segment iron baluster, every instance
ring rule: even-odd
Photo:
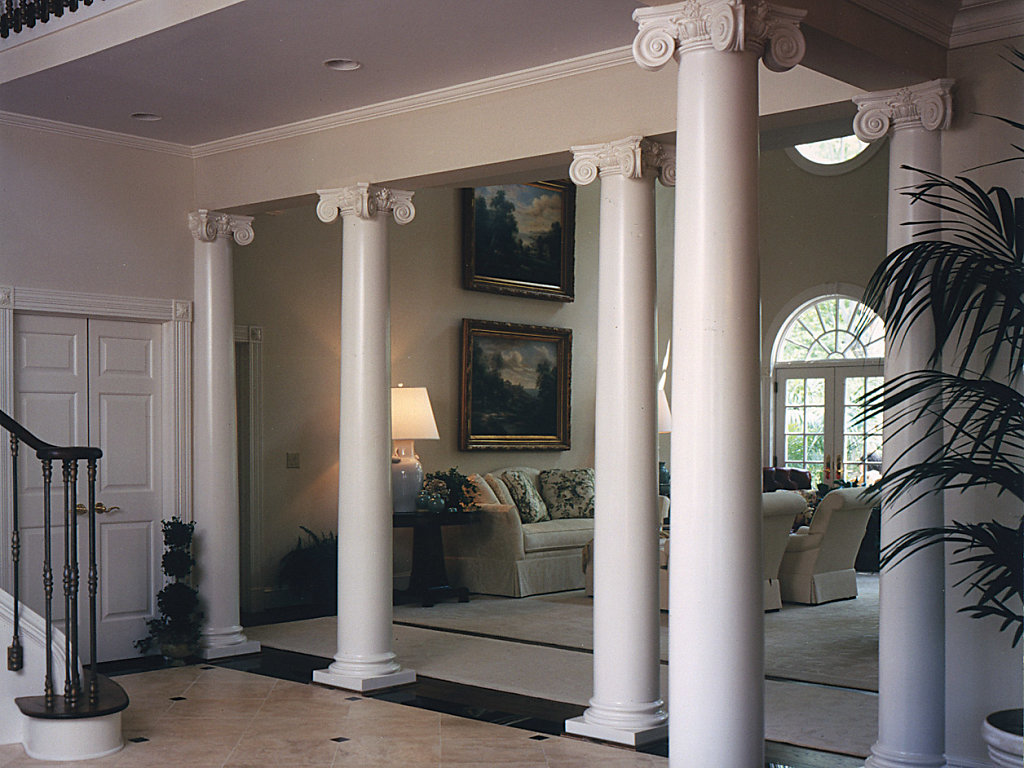
[[[68,534],[70,540],[67,544],[69,555],[68,563],[69,577],[69,606],[66,624],[69,642],[69,655],[67,661],[68,677],[69,681],[66,685],[66,703],[69,708],[76,708],[81,690],[81,683],[79,675],[79,649],[78,604],[79,585],[77,504],[78,459],[65,460],[69,464],[70,498],[67,510]]]
[[[66,700],[71,699],[71,669],[72,651],[71,644],[72,638],[70,630],[71,622],[71,585],[70,530],[73,524],[71,520],[71,503],[70,463],[68,459],[62,459],[62,471],[64,499],[64,563],[63,567],[64,621],[65,658],[64,683],[64,695]]]
[[[44,685],[45,705],[48,711],[53,709],[54,701],[54,694],[52,676],[53,657],[52,652],[52,605],[53,587],[51,529],[51,510],[52,459],[42,459],[42,465],[44,492],[44,558],[43,567],[44,607],[46,654]]]
[[[88,522],[89,552],[88,575],[89,607],[90,674],[89,683],[89,701],[91,705],[95,705],[98,699],[97,678],[97,598],[98,576],[96,548],[96,508],[95,491],[97,472],[97,460],[90,457],[87,461],[88,491],[88,503],[89,507]]]
[[[18,499],[18,465],[19,441],[15,434],[10,434],[10,441],[13,469],[12,467],[13,489],[11,550],[13,573],[13,633],[12,642],[8,650],[8,671],[20,671],[23,667],[23,649],[20,638],[20,587],[19,583],[20,559],[20,531]]]

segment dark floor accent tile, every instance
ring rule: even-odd
[[[354,696],[350,696],[352,697],[346,697],[345,701],[361,701],[363,697]]]
[[[215,669],[215,666],[206,665],[199,668],[202,670],[210,670]]]
[[[351,740],[347,737],[336,737],[331,739],[331,741],[339,743],[342,743]]]
[[[148,738],[139,736],[141,737],[135,737],[127,740],[133,743],[142,743],[150,741]]]
[[[538,734],[530,737],[529,736],[530,740],[540,741],[549,739],[551,737],[544,735]]]
[[[176,696],[174,697],[170,697],[171,702],[172,701],[181,701],[186,700],[186,697],[180,696]]]

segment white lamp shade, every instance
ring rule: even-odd
[[[667,433],[671,432],[671,414],[666,394],[664,389],[659,389],[657,393],[658,406],[657,423],[658,433]]]
[[[391,410],[392,438],[405,440],[428,439],[439,439],[439,434],[434,418],[426,387],[393,387],[391,391]]]

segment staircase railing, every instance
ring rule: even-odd
[[[27,28],[33,28],[37,21],[44,24],[48,22],[51,17],[62,17],[66,9],[70,13],[76,12],[80,5],[91,6],[94,0],[4,0],[0,9],[0,38],[6,38],[12,33],[18,33]]]
[[[31,717],[52,718],[91,717],[124,710],[129,701],[121,688],[97,673],[97,600],[99,577],[97,564],[95,487],[101,450],[95,447],[60,447],[42,441],[4,412],[0,410],[0,426],[9,433],[13,467],[11,492],[13,497],[11,547],[13,570],[14,625],[13,638],[7,654],[9,671],[21,670],[24,662],[20,631],[20,594],[21,526],[18,489],[19,453],[22,444],[33,450],[41,465],[43,520],[43,583],[46,654],[43,695],[16,699],[21,712]],[[64,607],[65,664],[63,694],[56,694],[53,676],[53,611],[54,573],[53,528],[62,524],[64,532],[64,558],[62,576]],[[87,514],[88,558],[87,567],[89,658],[87,681],[84,688],[79,672],[79,602],[80,580],[78,553],[79,514]],[[58,462],[63,494],[63,506],[55,512],[52,502],[54,466]],[[78,504],[79,462],[85,462],[88,504]]]

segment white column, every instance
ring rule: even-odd
[[[595,432],[594,611],[594,693],[583,716],[566,721],[568,733],[635,746],[666,737],[668,724],[660,689],[660,626],[658,596],[657,385],[654,175],[660,168],[664,183],[674,182],[674,152],[636,135],[617,142],[574,147],[570,175],[575,184],[586,184],[601,176]]]
[[[740,3],[735,0],[694,1],[634,11],[640,29],[632,47],[638,64],[653,70],[678,57],[677,173],[672,341],[673,345],[672,392],[673,411],[669,645],[670,766],[754,766],[763,765],[764,715],[763,591],[761,565],[761,478],[758,220],[758,59],[774,70],[789,69],[801,60],[805,43],[797,25],[804,14],[761,2]]]
[[[339,538],[337,652],[329,668],[313,672],[313,681],[350,690],[367,691],[414,682],[416,672],[401,668],[392,650],[392,503],[391,480],[389,274],[386,214],[391,213],[400,225],[413,220],[412,192],[395,191],[363,183],[334,190],[321,191],[316,214],[326,223],[342,215],[342,284],[338,534]]]
[[[253,240],[252,219],[200,209],[189,214],[189,226],[194,238],[194,310],[193,333],[194,357],[193,397],[194,445],[194,512],[200,595],[205,609],[205,624],[200,641],[202,657],[209,659],[259,652],[260,643],[248,640],[240,627],[239,516],[237,455],[232,244],[245,245]]]
[[[870,768],[944,767],[945,677],[944,548],[930,547],[880,573],[879,660],[879,734],[867,764]],[[889,253],[910,242],[916,229],[906,224],[936,217],[934,207],[912,204],[906,189],[924,178],[902,165],[938,173],[940,166],[940,131],[950,126],[952,80],[937,80],[925,84],[855,98],[859,111],[853,124],[859,138],[869,142],[890,134],[890,150],[887,246]],[[885,379],[890,381],[899,375],[930,368],[935,337],[930,316],[921,316],[897,339],[886,329]],[[941,494],[935,494],[909,502],[906,497],[883,504],[880,542],[883,547],[907,531],[925,527],[940,527],[944,524]],[[923,434],[913,426],[897,431],[889,421],[884,426],[884,464],[889,472],[898,456],[905,455],[905,462],[918,463],[938,448],[939,435],[913,447]]]

